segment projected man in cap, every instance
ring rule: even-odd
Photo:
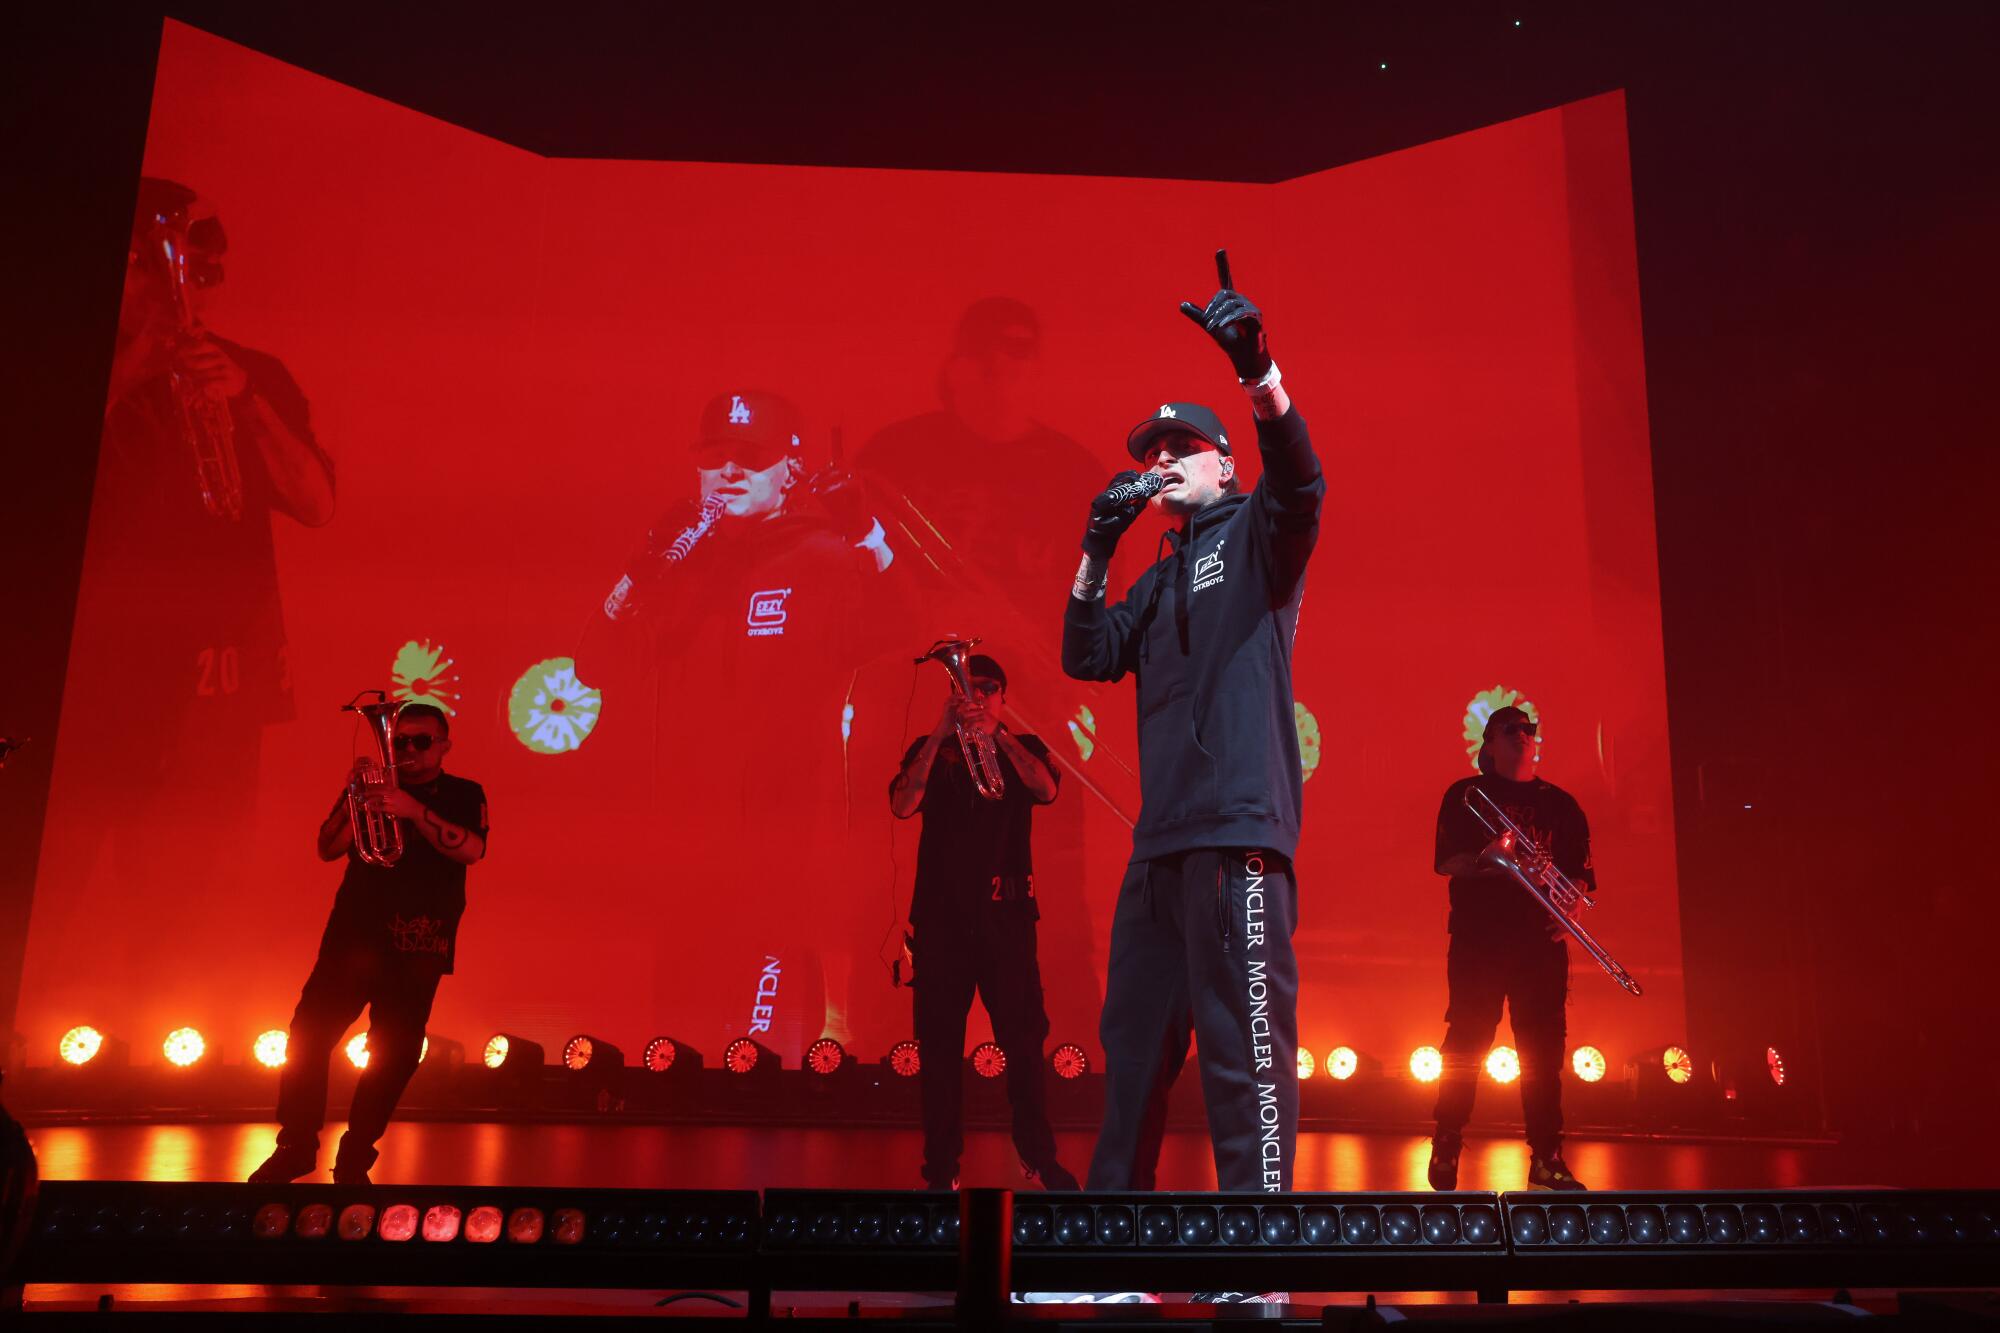
[[[1305,427],[1268,352],[1260,311],[1231,287],[1226,254],[1217,253],[1220,288],[1205,307],[1180,307],[1222,348],[1249,398],[1265,475],[1252,492],[1241,491],[1230,437],[1216,413],[1195,403],[1165,403],[1129,433],[1127,449],[1161,488],[1150,502],[1180,525],[1162,538],[1165,551],[1115,605],[1105,604],[1106,571],[1116,543],[1144,504],[1128,489],[1141,475],[1124,471],[1093,501],[1063,628],[1064,668],[1079,678],[1108,680],[1136,673],[1143,803],[1115,912],[1101,1031],[1107,1061],[1105,1118],[1088,1179],[1092,1188],[1151,1188],[1170,1086],[1185,1059],[1190,1024],[1195,1034],[1220,1189],[1282,1191],[1291,1186],[1297,1111],[1294,852],[1300,832],[1302,775],[1291,684],[1291,650],[1307,565],[1317,538],[1324,482]]]
[[[973,655],[966,664],[973,695],[951,694],[930,734],[911,745],[888,789],[891,809],[898,819],[924,814],[911,907],[915,1036],[919,1044],[925,1151],[923,1177],[930,1188],[955,1189],[961,1145],[962,1054],[969,1008],[977,992],[991,1017],[996,1042],[1004,1052],[1014,1140],[1025,1169],[1051,1189],[1076,1189],[1077,1181],[1057,1160],[1054,1138],[1044,1107],[1043,1045],[1049,1030],[1036,945],[1038,917],[1030,838],[1034,808],[1054,801],[1060,776],[1043,743],[1034,734],[1016,736],[1001,720],[1008,678],[990,656]],[[972,781],[956,730],[961,726],[993,737],[1005,788],[1000,800],[982,797]]]
[[[661,966],[656,999],[687,1031],[719,1049],[728,1039],[749,1034],[792,1061],[818,1036],[846,1037],[844,991],[851,955],[867,946],[848,939],[845,886],[829,882],[843,872],[848,793],[846,712],[854,674],[881,649],[891,547],[854,481],[833,465],[808,473],[802,418],[791,402],[773,393],[743,387],[714,396],[702,410],[690,449],[691,487],[656,524],[605,602],[579,663],[580,675],[595,682],[600,664],[614,676],[617,640],[634,647],[653,688],[622,696],[649,695],[655,716],[631,724],[654,738],[655,805],[672,831],[668,864],[646,863],[674,898],[673,921],[682,938],[705,941],[695,965]],[[776,997],[758,995],[760,973],[777,966]],[[687,889],[703,882],[730,885],[730,893]]]
[[[422,1059],[426,1025],[441,978],[454,970],[456,930],[464,910],[467,868],[485,855],[488,833],[487,801],[480,784],[442,771],[451,744],[446,714],[430,704],[406,704],[396,715],[392,744],[400,785],[369,797],[369,806],[399,823],[403,850],[392,866],[369,865],[355,846],[347,793],[343,788],[319,829],[316,848],[321,860],[347,862],[315,961],[291,1021],[278,1098],[279,1132],[275,1152],[249,1177],[253,1183],[282,1183],[313,1172],[326,1108],[329,1059],[349,1025],[368,1008],[367,1055],[332,1169],[335,1183],[364,1185],[397,1100]]]
[[[1479,854],[1492,837],[1463,803],[1468,788],[1479,786],[1572,880],[1595,889],[1588,824],[1574,797],[1536,775],[1538,726],[1521,708],[1496,708],[1487,719],[1477,760],[1480,775],[1455,782],[1445,793],[1438,818],[1434,864],[1437,874],[1450,876],[1447,1027],[1428,1180],[1435,1190],[1457,1189],[1463,1129],[1472,1112],[1479,1075],[1506,1004],[1510,1012],[1520,1063],[1520,1091],[1530,1152],[1529,1189],[1582,1190],[1562,1158],[1561,1072],[1565,1049],[1568,952],[1564,932],[1538,903],[1506,874],[1481,867]]]

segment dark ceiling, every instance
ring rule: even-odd
[[[626,4],[566,9],[558,21],[542,6],[362,4],[321,7],[185,0],[166,9],[199,27],[393,101],[528,150],[553,156],[1035,171],[1269,181],[1372,156],[1618,86],[1637,52],[1656,57],[1695,21],[1633,6],[1599,3],[1332,4],[1248,0],[1213,6],[1131,4],[858,6]]]

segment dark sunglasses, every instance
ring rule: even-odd
[[[393,748],[399,751],[414,750],[420,753],[428,751],[432,746],[435,738],[427,734],[408,735],[398,735],[393,738]]]
[[[976,680],[972,682],[972,689],[982,695],[990,696],[999,694],[1004,691],[1004,686],[998,682],[987,680]]]
[[[720,470],[733,461],[748,471],[763,471],[772,467],[787,457],[787,450],[777,445],[735,442],[701,444],[694,447],[692,454],[696,466],[704,470]]]
[[[1537,735],[1538,724],[1530,722],[1509,722],[1503,727],[1504,733],[1514,736],[1525,736],[1532,739]]]

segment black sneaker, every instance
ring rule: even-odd
[[[1447,1192],[1457,1190],[1458,1170],[1462,1144],[1445,1142],[1434,1138],[1427,1174],[1429,1184],[1434,1191]]]
[[[279,1146],[248,1178],[249,1183],[264,1184],[288,1183],[312,1174],[316,1168],[316,1152],[308,1149]]]
[[[1058,1162],[1051,1160],[1039,1167],[1031,1167],[1023,1163],[1024,1177],[1029,1180],[1038,1180],[1045,1190],[1060,1191],[1076,1191],[1082,1188],[1076,1177]]]
[[[957,1192],[960,1187],[960,1178],[956,1173],[947,1178],[926,1176],[924,1188],[927,1190]]]
[[[1528,1190],[1555,1191],[1585,1191],[1588,1187],[1575,1178],[1560,1155],[1555,1154],[1547,1156],[1532,1156],[1527,1185]]]
[[[1265,1292],[1261,1293],[1223,1291],[1219,1292],[1192,1292],[1188,1303],[1197,1305],[1244,1304],[1262,1304],[1283,1306],[1290,1304],[1290,1292]]]

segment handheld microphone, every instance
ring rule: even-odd
[[[1161,490],[1165,480],[1160,474],[1149,472],[1140,475],[1136,480],[1122,484],[1107,491],[1106,498],[1113,504],[1125,504],[1137,500],[1143,502],[1149,500]]]

